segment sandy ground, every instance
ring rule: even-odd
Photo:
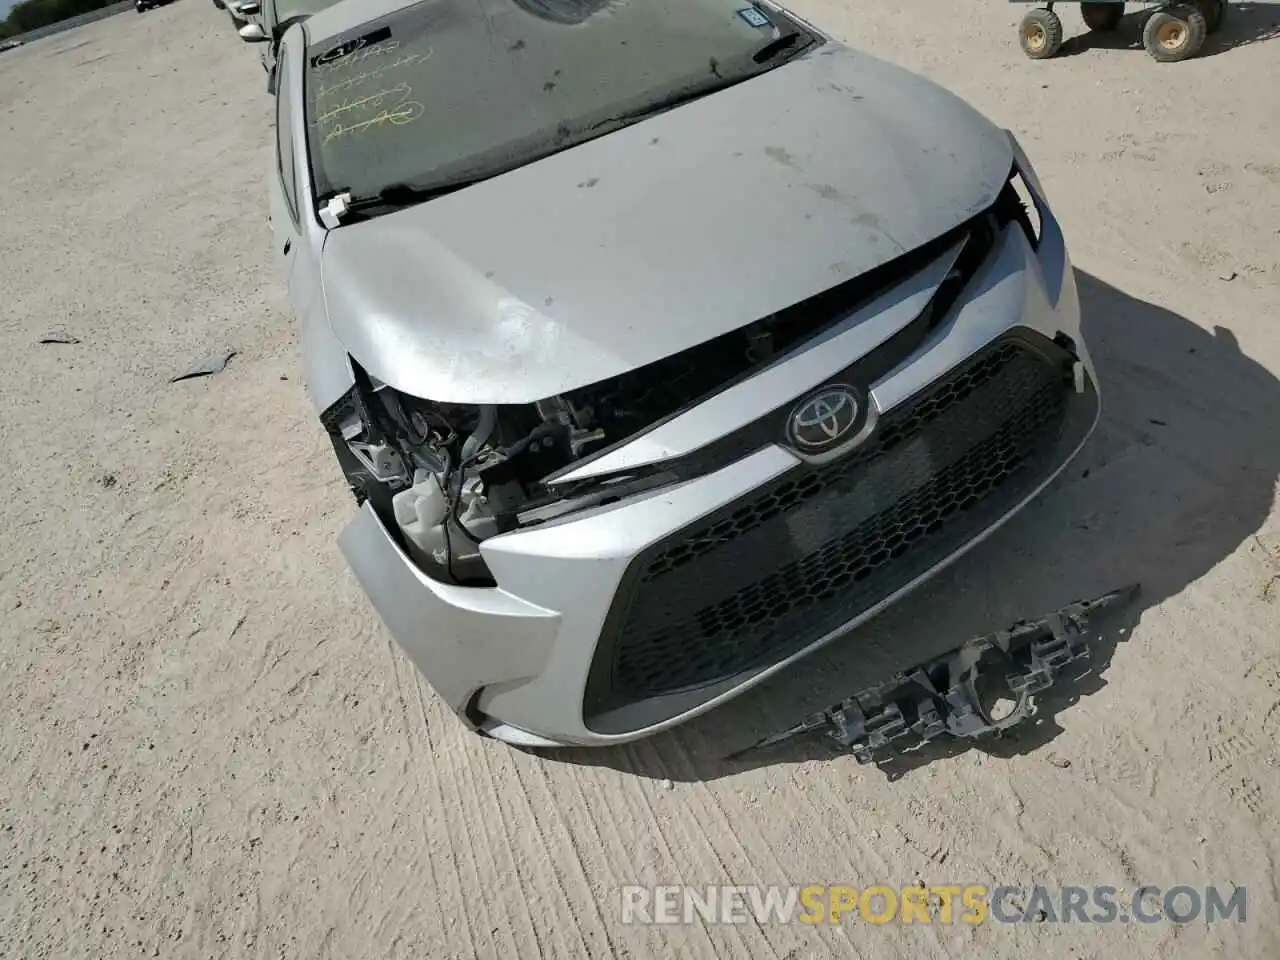
[[[536,757],[466,734],[425,687],[375,619],[333,544],[352,507],[296,376],[296,344],[264,217],[271,109],[255,54],[207,2],[192,0],[137,17],[128,13],[0,56],[0,670],[0,954],[7,957],[98,957],[843,956],[1276,957],[1280,702],[1280,325],[1280,120],[1276,112],[1280,6],[1242,2],[1202,59],[1166,67],[1119,43],[1081,44],[1055,62],[1031,63],[1015,47],[1016,6],[925,0],[886,5],[807,0],[797,8],[851,42],[943,81],[1023,138],[1063,222],[1078,268],[1086,330],[1107,391],[1103,424],[1076,466],[1025,514],[916,598],[790,675],[677,732],[622,749]],[[721,755],[870,679],[891,664],[1133,578],[1145,583],[1141,600],[1105,627],[1092,676],[1043,705],[1039,723],[997,749],[934,753],[889,775],[805,744],[728,766]],[[617,888],[624,883],[937,883],[1246,885],[1246,923],[1156,925],[642,927],[621,925]],[[241,351],[222,376],[170,385],[191,360],[225,343]],[[81,338],[75,346],[36,343],[57,328]]]

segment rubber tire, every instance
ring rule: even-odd
[[[1054,56],[1062,46],[1063,38],[1063,30],[1061,21],[1055,13],[1045,8],[1038,8],[1032,10],[1025,15],[1019,26],[1019,41],[1024,54],[1031,59],[1036,60],[1048,59]],[[1037,37],[1041,42],[1041,46],[1036,46],[1033,41]]]
[[[1207,34],[1207,24],[1204,16],[1196,6],[1178,5],[1155,11],[1148,19],[1143,29],[1143,46],[1151,57],[1159,62],[1180,62],[1195,56],[1201,50]],[[1181,24],[1185,31],[1185,41],[1177,48],[1172,50],[1162,46],[1159,40],[1159,32],[1172,24]]]
[[[1125,12],[1124,2],[1082,2],[1081,11],[1085,24],[1091,31],[1106,32],[1112,32],[1116,30]]]
[[[1228,0],[1195,0],[1195,5],[1204,16],[1208,35],[1216,33],[1221,27],[1227,16]]]
[[[212,0],[214,8],[220,11],[225,9],[225,0]]]

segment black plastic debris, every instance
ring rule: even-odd
[[[1049,688],[1067,666],[1088,660],[1090,653],[1084,629],[1090,616],[1133,598],[1140,588],[1136,583],[1093,599],[1076,602],[1037,619],[1018,622],[1006,630],[970,640],[949,653],[894,676],[726,757],[727,761],[798,736],[817,733],[826,735],[842,748],[849,750],[860,764],[878,763],[941,736],[963,739],[996,736],[1035,714],[1033,695]],[[1009,713],[996,717],[987,696],[993,683],[1016,701]]]
[[[39,338],[38,343],[43,344],[78,344],[82,341],[73,335],[64,331],[52,331],[43,335]]]
[[[209,355],[196,362],[185,372],[178,376],[172,378],[170,382],[176,382],[193,378],[214,375],[223,371],[231,358],[238,353],[233,347]]]

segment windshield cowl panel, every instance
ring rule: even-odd
[[[357,199],[377,197],[387,186],[406,184],[426,193],[460,180],[471,181],[495,175],[614,129],[663,107],[776,68],[819,39],[774,11],[743,6],[743,0],[427,0],[312,46],[307,53],[305,90],[309,148],[315,197],[342,191]],[[783,36],[799,32],[799,40],[762,63],[754,55]]]

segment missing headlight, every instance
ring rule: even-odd
[[[494,585],[480,548],[484,540],[527,524],[545,523],[568,512],[606,503],[663,481],[660,477],[583,492],[549,491],[542,478],[561,470],[598,444],[621,435],[608,404],[589,405],[563,397],[553,397],[535,404],[477,405],[435,402],[404,394],[372,377],[352,359],[355,385],[321,417],[358,503],[368,502],[421,570],[435,579],[466,585]]]
[[[1021,204],[1021,219],[1024,229],[1033,248],[1038,247],[1042,235],[1041,231],[1042,227],[1041,218],[1035,197],[1022,174],[1016,170],[1008,182],[1015,192]]]
[[[1016,220],[1022,228],[1032,248],[1038,248],[1041,240],[1042,223],[1034,192],[1030,188],[1026,180],[1015,165],[995,204],[993,211],[1001,227]]]

